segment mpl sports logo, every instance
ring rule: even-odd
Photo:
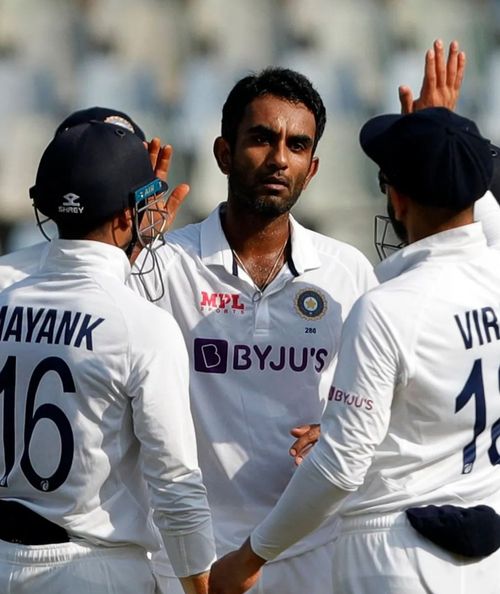
[[[319,373],[323,370],[328,359],[329,351],[325,348],[284,346],[286,345],[260,345],[236,344],[230,345],[225,339],[195,338],[194,343],[194,367],[196,372],[223,374],[229,370],[236,371],[254,370],[259,371],[280,371],[284,369],[290,370],[298,373],[312,370]]]
[[[230,313],[235,314],[245,314],[245,303],[240,302],[241,294],[219,293],[210,293],[205,291],[201,291],[200,310],[205,311],[228,314]]]
[[[58,212],[62,213],[66,213],[81,214],[85,208],[78,203],[80,202],[76,202],[80,199],[80,196],[73,193],[68,193],[63,196],[64,201],[62,203],[58,208]]]

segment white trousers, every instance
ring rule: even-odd
[[[324,545],[300,555],[271,563],[264,566],[261,579],[247,594],[332,594],[333,590],[332,579],[332,565],[334,542],[330,542]],[[161,594],[184,594],[179,581],[175,578],[161,575],[157,575]]]
[[[72,542],[39,546],[27,546],[8,543],[0,540],[0,593],[5,594],[81,594],[157,594],[156,581],[149,561],[144,550],[138,546],[105,547],[77,544]]]
[[[478,560],[460,556],[446,551],[419,534],[409,523],[404,512],[382,516],[367,515],[344,519],[336,545],[335,556],[333,560],[334,591],[345,594],[498,594],[500,590],[500,549],[488,557]]]

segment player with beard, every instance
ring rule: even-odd
[[[275,68],[241,79],[230,92],[223,109],[221,136],[214,141],[214,154],[220,169],[228,180],[227,200],[218,206],[206,220],[166,234],[166,245],[155,251],[160,273],[131,278],[131,283],[160,306],[172,313],[181,327],[191,357],[190,391],[192,412],[195,422],[200,462],[213,515],[218,556],[241,544],[248,533],[270,510],[293,475],[295,464],[289,453],[291,428],[320,422],[333,373],[342,324],[354,301],[375,283],[371,265],[357,249],[302,227],[289,212],[318,170],[319,161],[315,151],[326,121],[323,101],[306,78],[291,70]],[[322,594],[332,591],[331,563],[336,525],[331,521],[265,568],[259,594]],[[169,594],[181,592],[165,559],[156,559],[161,588]],[[138,256],[138,269],[151,269],[150,258]]]

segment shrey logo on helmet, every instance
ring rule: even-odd
[[[84,208],[77,200],[79,200],[80,196],[76,194],[72,193],[68,193],[63,196],[64,202],[58,208],[58,212],[63,213],[72,213],[79,214],[83,212]]]

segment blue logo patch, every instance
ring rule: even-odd
[[[308,320],[317,320],[324,316],[327,310],[327,302],[325,296],[317,290],[311,289],[305,289],[298,292],[295,298],[295,307],[300,316]]]

